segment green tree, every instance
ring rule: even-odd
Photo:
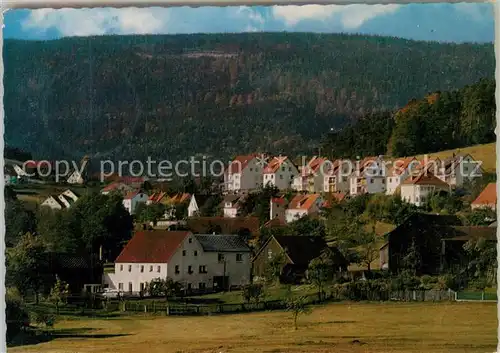
[[[21,201],[14,199],[9,199],[6,194],[5,213],[5,241],[7,246],[13,246],[19,239],[22,235],[28,232],[34,232],[36,227],[35,218],[33,212],[26,209]]]
[[[293,316],[293,321],[294,329],[297,330],[298,328],[297,322],[299,315],[308,314],[312,311],[311,310],[307,304],[307,297],[303,296],[299,296],[301,297],[289,297],[286,301],[286,307],[287,311],[291,312]]]
[[[56,309],[56,314],[59,315],[60,307],[67,304],[67,300],[70,293],[69,288],[69,284],[61,280],[58,276],[55,283],[50,292],[49,298],[48,299],[55,305]]]
[[[284,253],[280,252],[280,253],[273,255],[270,260],[268,258],[265,265],[264,276],[268,284],[277,284],[279,283],[283,268],[286,263],[286,258]]]
[[[39,295],[50,286],[51,280],[46,246],[43,242],[41,238],[30,233],[25,233],[20,239],[16,246],[8,250],[6,254],[7,260],[7,282],[14,285],[24,297],[31,291],[35,294],[36,303],[39,304]]]
[[[325,286],[333,281],[335,272],[333,263],[330,258],[328,253],[324,253],[316,258],[312,260],[309,264],[307,272],[307,280],[317,288],[318,292],[318,298],[320,301],[323,299],[325,291]]]
[[[171,298],[177,296],[181,293],[182,286],[180,282],[174,281],[172,278],[168,277],[165,279],[158,278],[149,282],[146,286],[145,291],[152,296],[163,296],[167,302]]]
[[[249,303],[253,300],[257,303],[262,299],[265,293],[264,292],[264,288],[261,284],[255,283],[250,283],[252,284],[245,285],[242,290],[242,295],[245,301],[245,302]]]

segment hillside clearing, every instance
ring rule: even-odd
[[[140,316],[104,319],[64,321],[56,324],[52,341],[29,346],[10,347],[9,352],[36,352],[43,353],[84,352],[101,353],[108,352],[133,353],[144,351],[151,353],[174,353],[285,352],[445,352],[491,352],[495,350],[497,342],[496,304],[474,303],[423,304],[419,303],[354,304],[342,303],[315,308],[311,314],[299,317],[299,327],[297,331],[293,329],[291,313],[282,312],[261,313],[237,315],[197,317],[154,317]]]
[[[437,157],[441,159],[451,157],[453,153],[458,154],[470,154],[476,160],[483,162],[482,167],[485,172],[490,173],[496,173],[496,143],[488,143],[490,144],[479,145],[456,149],[427,154],[428,157]],[[423,159],[425,155],[420,155],[414,158]]]

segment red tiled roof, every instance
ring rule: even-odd
[[[496,207],[497,201],[496,183],[489,183],[476,199],[471,203],[474,205],[495,205]]]
[[[240,173],[248,164],[249,162],[258,156],[258,154],[251,154],[249,155],[241,155],[236,157],[231,163],[228,167],[226,171],[229,171],[230,174]]]
[[[276,198],[272,198],[272,202],[277,204],[281,204],[282,205],[286,203],[286,199],[283,197],[274,197]]]
[[[128,243],[117,258],[115,262],[118,263],[167,263],[182,243],[185,238],[191,233],[187,231],[142,231],[136,233]]]
[[[291,209],[300,209],[309,210],[311,207],[316,201],[320,196],[319,194],[305,194],[307,195],[298,194],[292,199],[288,208]]]
[[[409,176],[403,183],[403,184],[408,185],[429,185],[444,186],[448,186],[448,184],[444,182],[432,174],[428,172],[423,172],[416,176]]]
[[[288,157],[284,156],[280,156],[282,157],[274,157],[267,165],[264,169],[263,172],[265,174],[272,174],[276,172],[280,167],[282,164],[289,160]]]
[[[339,202],[343,200],[346,196],[346,194],[344,193],[337,192],[335,193],[331,193],[332,197],[338,201]],[[323,203],[323,207],[327,208],[330,207],[330,202],[328,200]]]
[[[118,189],[121,185],[122,187],[123,183],[117,182],[113,182],[102,189],[103,193],[104,192],[112,191]]]

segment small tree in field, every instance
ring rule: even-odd
[[[57,315],[59,315],[60,307],[66,304],[67,303],[67,299],[69,295],[69,284],[61,280],[57,277],[56,281],[50,293],[49,298],[50,301],[53,302],[56,307],[56,311]]]
[[[307,306],[306,297],[302,296],[300,297],[289,297],[286,301],[286,310],[292,313],[293,317],[294,328],[296,331],[298,327],[297,324],[297,320],[299,315],[303,314],[307,314],[311,312],[310,308]]]

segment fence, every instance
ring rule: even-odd
[[[460,302],[461,301],[476,302],[474,301],[489,302],[497,302],[498,298],[497,297],[497,293],[491,292],[479,292],[465,291],[463,292],[456,292],[455,295],[455,300]]]

